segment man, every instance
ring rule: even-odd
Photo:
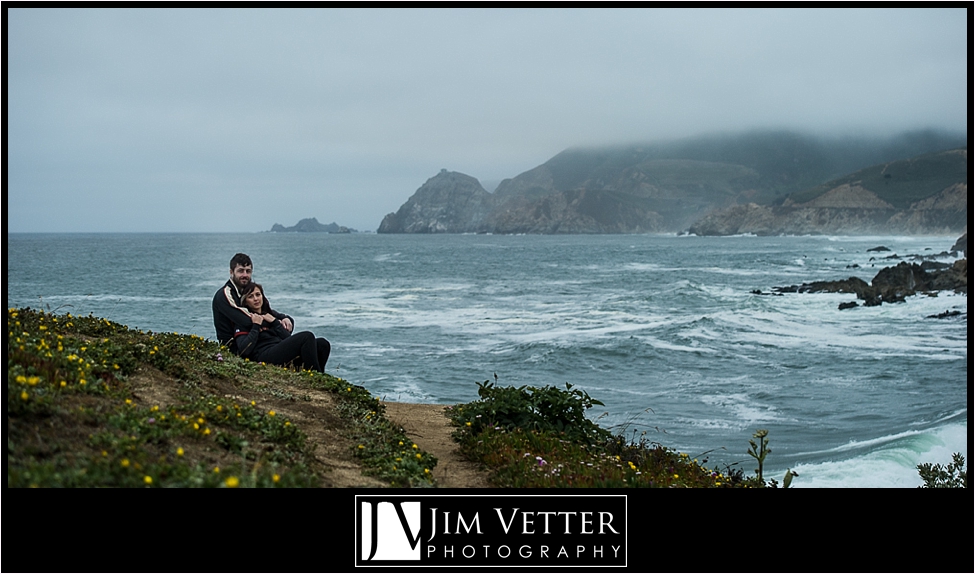
[[[243,288],[251,282],[253,267],[250,257],[242,253],[236,253],[230,262],[230,278],[221,289],[215,293],[212,304],[213,319],[218,342],[229,347],[231,351],[236,353],[234,338],[236,328],[249,329],[252,323],[251,313],[241,304],[240,293]],[[292,317],[276,312],[274,313],[288,331],[292,332],[294,327]]]

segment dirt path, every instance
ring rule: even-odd
[[[438,461],[433,474],[440,488],[489,488],[487,473],[479,469],[477,465],[465,460],[460,456],[456,442],[450,436],[453,430],[444,412],[445,405],[425,404],[413,404],[386,402],[386,418],[404,428],[407,434],[423,450],[437,457]]]

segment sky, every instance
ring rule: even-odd
[[[910,129],[968,130],[968,11],[964,9],[244,9],[73,9],[17,8],[6,10],[6,224],[8,232],[258,232],[309,217],[371,232],[441,168],[477,177],[487,188],[535,167],[567,148],[683,138],[707,133],[784,128],[819,135],[884,135]]]

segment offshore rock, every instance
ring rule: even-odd
[[[929,315],[925,318],[934,319],[943,319],[960,316],[962,313],[956,310],[952,311],[946,310],[945,312],[933,315]]]
[[[336,222],[326,225],[319,223],[315,217],[300,220],[295,226],[285,227],[280,224],[276,223],[271,228],[270,232],[309,232],[332,233],[352,233],[354,230],[344,226],[339,226]]]
[[[906,297],[920,293],[931,293],[944,290],[967,294],[967,259],[960,259],[947,268],[926,270],[924,266],[914,263],[902,262],[895,266],[882,269],[869,284],[857,277],[835,281],[819,281],[784,287],[773,288],[774,293],[855,293],[857,298],[865,301],[864,306],[876,306],[882,303],[903,302]]]

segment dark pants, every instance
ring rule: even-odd
[[[316,338],[313,333],[306,331],[294,334],[276,345],[259,353],[254,359],[258,361],[283,366],[291,364],[300,364],[303,369],[323,372],[330,353],[330,344],[325,338]]]

